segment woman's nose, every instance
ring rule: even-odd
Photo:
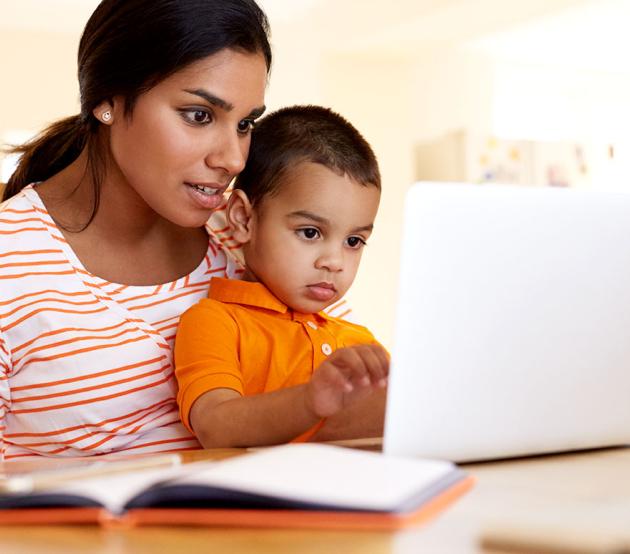
[[[223,136],[220,142],[214,144],[206,158],[206,163],[209,167],[222,169],[231,176],[233,176],[241,172],[244,168],[247,156],[249,143],[236,133],[230,134]]]

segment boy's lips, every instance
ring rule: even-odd
[[[337,292],[335,286],[331,283],[321,282],[307,285],[307,290],[310,296],[314,299],[320,301],[329,301],[335,296]]]

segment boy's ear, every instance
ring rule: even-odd
[[[251,238],[253,210],[252,206],[245,192],[239,189],[234,189],[231,194],[228,202],[226,215],[234,238],[238,242],[243,244],[248,242]]]

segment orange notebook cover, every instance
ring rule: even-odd
[[[393,458],[382,454],[314,444],[291,444],[257,451],[246,455],[215,462],[198,462],[174,468],[155,469],[81,480],[74,483],[30,493],[0,494],[0,525],[26,524],[179,525],[295,528],[312,529],[394,529],[420,524],[432,517],[470,488],[473,480],[452,463],[443,461]]]
[[[171,525],[270,528],[288,528],[342,530],[392,530],[421,525],[437,515],[473,486],[475,480],[471,477],[466,477],[441,494],[412,512],[396,513],[356,511],[352,512],[301,510],[262,510],[240,509],[183,509],[155,508],[133,510],[124,516],[122,521],[130,526],[143,525]]]

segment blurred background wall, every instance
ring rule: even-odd
[[[330,106],[350,119],[371,142],[379,158],[384,179],[381,212],[350,297],[359,318],[389,347],[393,346],[394,320],[402,206],[407,188],[417,179],[504,182],[543,186],[627,186],[630,173],[628,129],[630,119],[630,37],[627,28],[630,14],[630,0],[338,0],[259,0],[270,17],[275,58],[267,99],[269,109],[296,103],[315,103]],[[53,120],[78,112],[75,53],[82,28],[98,1],[94,0],[0,0],[0,142],[19,142]],[[14,162],[1,156],[2,180],[6,180]]]

